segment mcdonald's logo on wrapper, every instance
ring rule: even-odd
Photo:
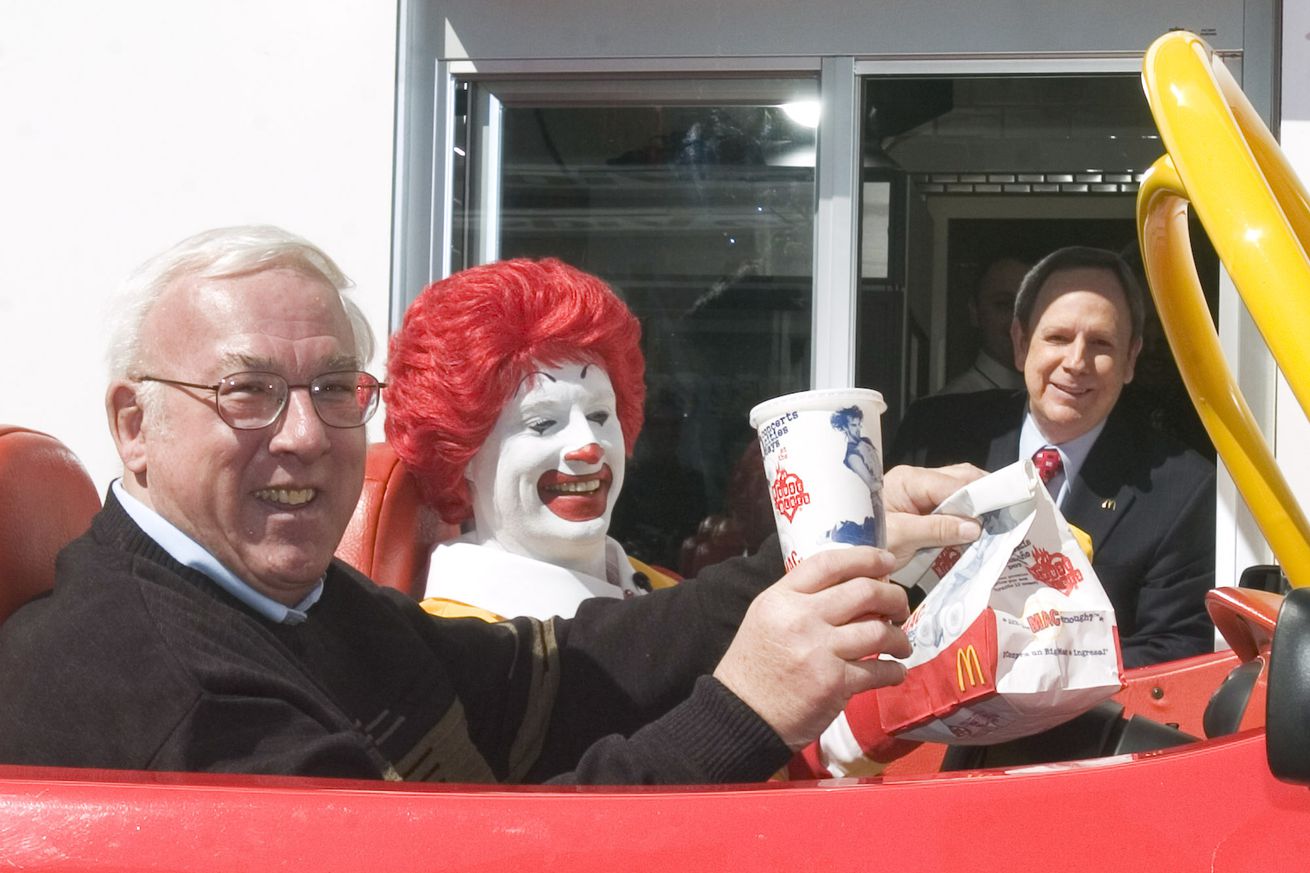
[[[987,680],[976,649],[973,644],[957,649],[956,656],[957,684],[959,689],[962,693],[966,688],[966,680],[968,687],[986,684]]]
[[[916,585],[930,589],[903,628],[913,645],[902,684],[877,689],[878,726],[895,739],[969,746],[1002,743],[1032,735],[1070,720],[1123,688],[1122,663],[1113,607],[1086,554],[1027,458],[972,482],[939,506],[938,512],[980,518],[983,534],[955,555],[940,549],[924,549],[893,580],[907,587]]]

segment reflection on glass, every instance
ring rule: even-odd
[[[890,215],[891,183],[887,181],[864,181],[863,186],[862,213],[862,244],[860,255],[860,275],[867,279],[886,279],[889,274]]]
[[[506,98],[500,108],[498,232],[476,210],[477,196],[463,196],[456,217],[457,241],[496,231],[500,258],[556,256],[607,279],[643,323],[648,391],[645,428],[632,458],[611,531],[635,557],[679,570],[681,545],[708,514],[724,512],[730,472],[754,437],[747,424],[748,408],[763,398],[809,387],[815,128],[792,120],[782,106],[796,97],[793,85],[781,84],[768,96],[716,101],[716,81],[682,85],[696,100],[642,99],[639,89],[626,88],[623,100],[566,100],[568,82],[555,98]],[[459,178],[477,179],[491,168],[457,164]],[[465,265],[457,257],[474,247],[457,244],[455,269]],[[468,155],[483,154],[480,143],[470,141]],[[467,129],[482,129],[472,117]]]

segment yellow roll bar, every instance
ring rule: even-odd
[[[1224,65],[1203,40],[1191,33],[1177,30],[1159,38],[1146,53],[1142,75],[1144,90],[1167,153],[1144,176],[1137,199],[1139,241],[1149,283],[1169,342],[1190,395],[1211,438],[1292,585],[1310,585],[1310,525],[1282,475],[1224,359],[1192,259],[1187,222],[1188,202],[1192,205],[1303,410],[1310,410],[1310,265],[1304,241],[1310,240],[1310,199],[1278,145]]]

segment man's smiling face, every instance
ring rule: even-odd
[[[1052,443],[1063,443],[1087,433],[1110,414],[1125,384],[1131,381],[1142,340],[1131,337],[1131,317],[1126,299],[1115,274],[1106,268],[1077,268],[1057,271],[1043,284],[1035,302],[1030,331],[1015,321],[1012,326],[1016,365],[1022,369],[1029,398],[1029,409],[1044,437]]]
[[[324,573],[355,506],[361,488],[366,447],[364,428],[330,428],[318,418],[306,389],[293,390],[280,417],[259,430],[234,430],[217,415],[213,391],[158,385],[155,415],[147,415],[137,439],[142,450],[128,464],[129,489],[259,592],[289,605],[301,600]],[[181,280],[165,292],[147,316],[141,336],[150,375],[209,385],[236,371],[261,370],[275,372],[294,385],[303,385],[322,373],[358,367],[352,327],[335,290],[324,281],[285,267],[230,278]]]

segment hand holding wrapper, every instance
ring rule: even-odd
[[[855,696],[844,712],[805,755],[811,775],[853,775],[869,773],[908,750],[905,740],[968,744],[991,744],[1030,735],[1072,719],[1122,688],[1122,665],[1113,610],[1081,547],[1027,460],[967,485],[940,506],[937,512],[978,516],[985,530],[981,539],[967,547],[924,550],[892,578],[906,585],[917,584],[930,593],[904,626],[916,651],[903,662],[908,669],[905,683]]]

